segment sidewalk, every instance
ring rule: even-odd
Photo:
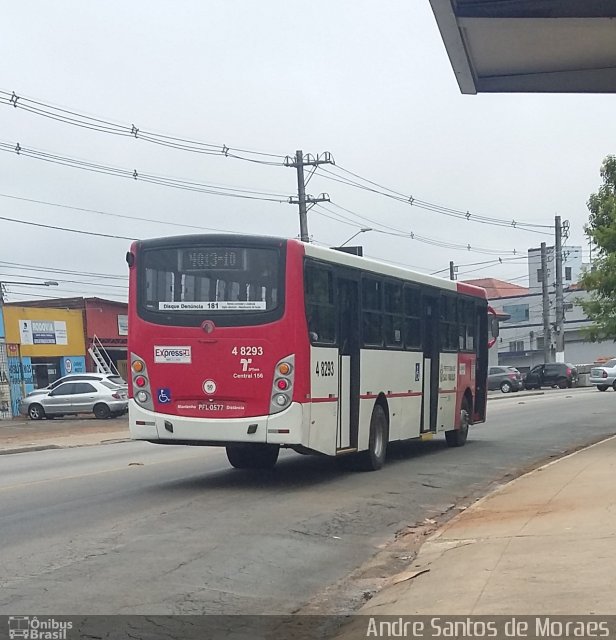
[[[408,571],[396,577],[357,613],[375,615],[570,614],[613,614],[616,577],[613,561],[616,542],[616,494],[614,481],[616,469],[616,436],[540,468],[507,484],[467,509],[446,524],[424,544]],[[343,628],[341,637],[347,636]]]
[[[51,420],[32,421],[26,418],[0,421],[0,455],[5,454],[48,449],[90,445],[129,439],[127,416],[106,420],[98,420],[93,418],[75,417]]]

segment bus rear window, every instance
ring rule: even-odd
[[[280,303],[280,254],[277,249],[240,247],[187,246],[176,248],[149,249],[144,251],[139,265],[140,277],[140,308],[148,314],[170,314],[179,316],[204,315],[213,318],[265,313],[277,309]]]

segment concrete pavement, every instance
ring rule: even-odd
[[[616,493],[614,489],[614,474],[616,470],[616,436],[534,470],[501,487],[449,521],[422,546],[412,565],[403,573],[396,577],[358,612],[365,615],[569,614],[613,614],[616,574],[613,569],[614,545],[616,541]]]
[[[78,416],[52,420],[33,421],[26,418],[0,421],[0,455],[57,448],[91,445],[127,439],[129,436],[127,415],[106,420],[96,420],[95,418]]]

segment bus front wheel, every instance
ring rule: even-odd
[[[277,461],[279,453],[279,446],[268,444],[235,444],[226,446],[226,452],[229,462],[234,468],[241,469],[268,469],[273,468]]]

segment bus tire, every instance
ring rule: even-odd
[[[242,444],[226,445],[226,452],[229,462],[234,468],[241,469],[270,469],[274,467],[277,461],[280,447],[278,445],[266,444],[252,444],[240,443]]]
[[[470,423],[470,407],[468,399],[465,397],[462,402],[460,413],[460,428],[451,430],[445,432],[446,442],[449,447],[460,447],[465,444],[468,436],[468,431]]]
[[[357,460],[359,469],[365,471],[372,471],[379,470],[385,462],[387,449],[389,428],[387,416],[381,404],[375,404],[372,414],[370,424],[370,432],[368,449],[359,454]]]

